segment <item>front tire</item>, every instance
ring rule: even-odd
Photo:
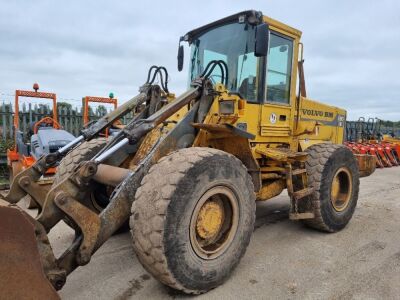
[[[238,264],[248,245],[253,231],[255,218],[255,196],[253,184],[245,166],[235,157],[222,151],[208,148],[197,148],[193,147],[177,151],[163,158],[149,170],[148,174],[143,178],[141,187],[137,191],[133,204],[130,222],[134,248],[140,262],[154,277],[172,288],[193,294],[203,293],[223,283]]]

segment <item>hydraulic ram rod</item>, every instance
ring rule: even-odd
[[[163,107],[152,115],[146,119],[131,123],[127,125],[123,132],[126,137],[107,150],[94,157],[94,163],[98,164],[104,161],[118,150],[126,145],[130,143],[133,144],[137,143],[140,139],[153,129],[163,122],[180,109],[186,105],[199,96],[199,88],[192,88],[180,96],[173,102]]]
[[[58,150],[58,153],[62,155],[69,151],[69,149],[73,148],[74,146],[78,144],[82,141],[84,140],[84,136],[82,135],[80,136],[69,143]]]
[[[128,144],[129,144],[129,140],[128,138],[124,138],[119,142],[93,160],[97,163],[95,164],[97,164],[101,163],[118,150]]]
[[[105,116],[101,118],[93,124],[86,129],[82,129],[82,135],[77,138],[68,144],[61,148],[56,152],[58,156],[62,156],[72,148],[77,145],[84,140],[88,141],[96,136],[102,131],[109,126],[115,121],[122,117],[134,109],[138,105],[142,103],[147,100],[147,89],[146,92],[143,91],[138,95],[128,101]]]

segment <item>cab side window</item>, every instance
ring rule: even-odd
[[[293,53],[293,42],[294,41],[271,32],[270,35],[269,50],[267,58],[266,98],[267,102],[272,102],[289,104],[290,100],[290,89]]]
[[[238,84],[238,90],[241,95],[249,102],[254,103],[258,103],[257,94],[257,90],[258,86],[256,81],[257,79],[257,73],[258,69],[257,67],[258,59],[254,56],[254,52],[250,53],[244,54],[238,56],[238,65],[237,63],[238,68],[236,77]]]

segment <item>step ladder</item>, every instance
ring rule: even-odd
[[[305,165],[308,155],[306,152],[295,152],[285,148],[267,148],[265,149],[256,149],[256,152],[266,157],[284,164],[286,173],[286,184],[289,196],[291,200],[291,206],[289,214],[289,218],[292,220],[309,219],[314,218],[314,212],[299,212],[298,207],[299,201],[304,201],[306,197],[313,193],[313,188],[308,187],[308,180]],[[295,181],[301,183],[301,187],[296,187],[296,191],[293,185],[293,177],[301,177],[301,180]]]
[[[291,207],[289,213],[289,218],[292,220],[311,219],[315,217],[314,212],[299,212],[298,207],[299,201],[301,201],[305,198],[313,193],[313,188],[309,187],[308,186],[307,172],[305,166],[305,161],[299,161],[300,167],[295,170],[290,162],[286,165],[286,176],[287,188],[289,196],[291,200]],[[301,183],[301,187],[296,187],[296,191],[293,182],[293,177],[301,177],[301,180],[295,181]]]

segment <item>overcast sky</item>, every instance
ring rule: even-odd
[[[75,99],[71,104],[78,105],[81,98],[86,95],[107,96],[111,90],[122,102],[137,94],[138,86],[145,81],[148,68],[154,64],[167,66],[170,74],[170,89],[178,94],[185,90],[187,77],[187,60],[183,72],[179,73],[176,68],[176,55],[179,36],[192,29],[228,15],[247,9],[261,10],[264,14],[288,24],[302,31],[305,48],[305,71],[308,96],[313,99],[346,108],[351,120],[361,116],[400,120],[400,19],[400,1],[334,0],[297,1],[293,0],[264,1],[156,1],[152,0],[144,1],[12,1],[0,0],[0,100],[10,101],[16,89],[31,89],[33,82],[39,82],[42,91],[55,91],[60,99]]]

